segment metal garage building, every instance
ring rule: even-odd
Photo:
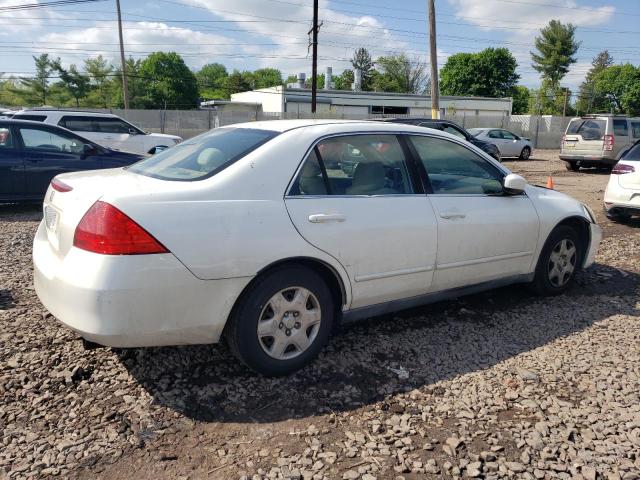
[[[319,114],[343,115],[349,118],[379,114],[398,116],[406,115],[413,116],[431,116],[431,96],[408,94],[337,90],[317,90],[317,110]],[[231,103],[238,102],[261,105],[263,112],[299,114],[311,113],[311,89],[281,86],[265,88],[231,95]],[[512,98],[464,97],[440,96],[441,115],[490,116],[510,116],[512,108]]]

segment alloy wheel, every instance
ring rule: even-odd
[[[291,287],[282,290],[273,295],[261,311],[257,327],[257,335],[262,349],[271,357],[278,360],[288,360],[296,357],[308,349],[315,339],[319,332],[322,316],[320,304],[315,295],[309,290],[303,287]]]
[[[548,269],[548,277],[550,282],[554,287],[559,288],[565,285],[571,278],[576,268],[577,254],[577,249],[572,240],[565,238],[557,243],[552,250],[549,258]]]

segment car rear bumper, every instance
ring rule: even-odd
[[[560,153],[559,158],[564,161],[579,162],[584,165],[593,164],[603,164],[614,165],[617,161],[616,159],[600,155],[581,155]]]
[[[103,345],[115,347],[138,347],[189,344],[214,343],[218,341],[235,300],[250,280],[246,278],[215,280],[199,280],[171,254],[118,256],[100,255],[72,247],[63,259],[58,256],[48,242],[43,224],[41,224],[34,240],[33,252],[35,289],[43,305],[61,322],[87,340]]]
[[[607,186],[604,197],[604,208],[606,213],[610,215],[640,215],[640,189],[623,188],[620,184],[617,176],[612,176]]]

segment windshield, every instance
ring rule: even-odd
[[[241,128],[219,128],[193,138],[132,165],[129,170],[133,172],[152,177],[167,180],[187,181],[200,180],[214,175],[276,136],[278,132],[264,130]]]
[[[601,140],[603,137],[606,130],[606,120],[596,119],[572,119],[567,128],[566,134],[582,135],[583,140]]]

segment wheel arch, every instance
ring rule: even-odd
[[[591,232],[589,226],[589,221],[583,217],[574,214],[573,216],[567,217],[558,222],[550,231],[549,235],[559,227],[562,226],[567,226],[575,230],[582,241],[580,246],[581,260],[581,264],[580,268],[583,268],[591,241]]]

